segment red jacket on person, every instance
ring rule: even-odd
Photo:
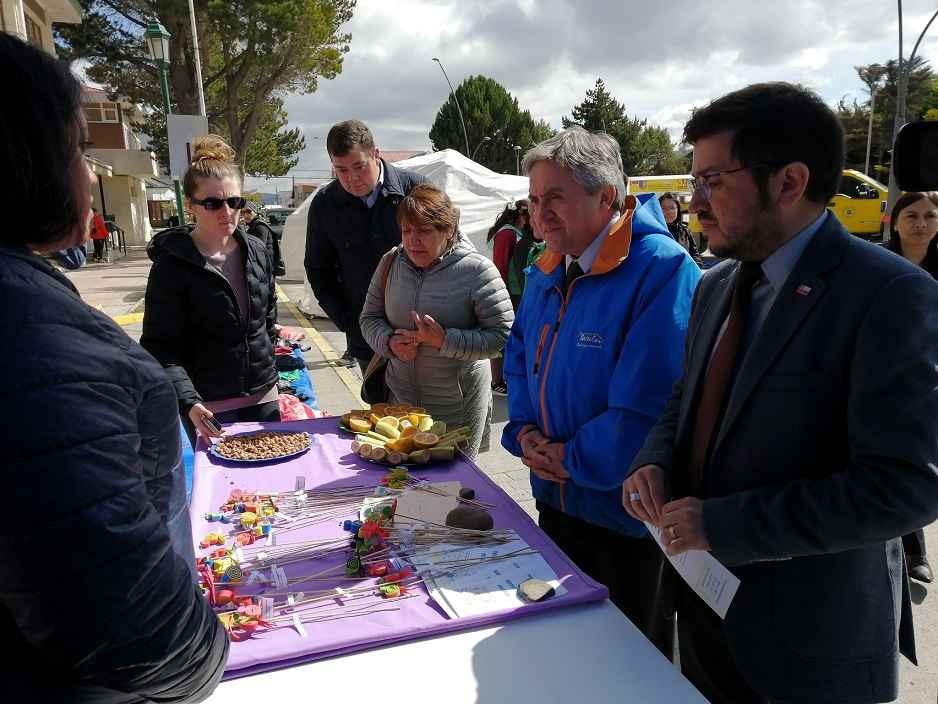
[[[95,214],[93,217],[91,237],[96,240],[100,240],[107,239],[109,235],[104,219],[100,214]]]

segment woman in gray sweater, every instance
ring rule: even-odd
[[[402,245],[385,254],[371,282],[360,320],[363,336],[375,352],[389,359],[385,375],[393,401],[425,407],[434,419],[445,421],[450,427],[469,426],[473,432],[466,452],[470,457],[488,449],[492,410],[490,358],[497,356],[505,344],[514,318],[508,293],[494,263],[478,252],[458,231],[458,212],[447,195],[431,184],[417,185],[399,205],[397,216],[402,235]]]

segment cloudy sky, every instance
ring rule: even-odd
[[[383,149],[430,149],[428,131],[449,89],[433,57],[440,57],[455,87],[469,75],[484,74],[502,83],[535,118],[543,118],[556,127],[600,76],[629,115],[644,117],[678,135],[692,107],[756,80],[800,81],[814,88],[832,105],[843,96],[865,98],[852,66],[886,60],[898,54],[898,23],[896,3],[889,0],[856,0],[834,3],[800,0],[755,3],[750,0],[672,0],[668,3],[618,0],[360,0],[347,30],[353,35],[342,73],[333,81],[322,81],[316,94],[289,96],[287,104],[291,126],[301,127],[307,144],[296,170],[297,176],[323,176],[329,165],[324,146],[325,135],[334,122],[354,117],[367,121]],[[936,0],[905,0],[904,7],[906,55],[936,8]],[[918,51],[938,67],[938,21],[934,22]],[[289,188],[289,179],[278,181],[281,189]],[[274,191],[273,181],[262,190]]]

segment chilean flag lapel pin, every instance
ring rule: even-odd
[[[805,296],[809,295],[812,289],[809,285],[802,284],[797,287],[795,292],[801,296]]]

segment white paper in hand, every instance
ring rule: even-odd
[[[739,579],[707,551],[689,550],[677,556],[666,556],[678,573],[703,601],[715,611],[721,618],[725,619],[726,614],[740,584]],[[644,523],[646,527],[661,549],[665,551],[660,529],[649,523]]]

